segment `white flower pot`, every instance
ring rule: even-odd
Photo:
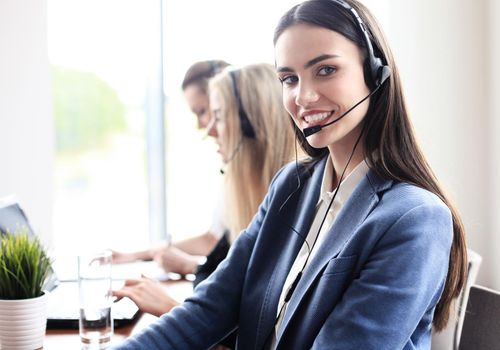
[[[0,299],[0,350],[32,350],[42,348],[45,335],[47,315],[48,294],[45,292],[42,296],[30,299],[10,300]]]

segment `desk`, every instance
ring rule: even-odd
[[[81,346],[78,329],[71,330],[65,329],[58,330],[56,329],[52,329],[46,331],[46,336],[44,340],[44,345],[43,350],[57,350],[80,349]],[[112,339],[112,345],[118,344],[131,335],[146,327],[158,318],[149,314],[142,314],[134,324],[115,329]],[[165,288],[174,299],[181,301],[183,300],[192,293],[192,282],[185,280],[172,280],[170,281],[164,282]]]

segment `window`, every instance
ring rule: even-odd
[[[159,3],[150,1],[86,0],[48,0],[49,44],[49,59],[52,66],[53,94],[56,146],[53,247],[57,256],[81,249],[112,247],[116,249],[132,250],[150,245],[149,194],[152,189],[148,187],[148,156],[157,151],[147,146],[147,104],[151,105],[151,82],[157,72],[152,61],[159,51],[159,27],[155,25],[155,18],[159,18]]]

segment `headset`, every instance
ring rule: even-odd
[[[362,33],[365,41],[367,52],[367,56],[364,68],[366,73],[368,73],[370,78],[370,82],[372,89],[376,89],[385,82],[391,73],[390,68],[382,62],[382,59],[376,56],[374,50],[367,27],[356,10],[343,0],[330,0],[333,2],[341,6],[351,13],[354,20],[357,22],[358,26]]]
[[[364,64],[364,70],[365,78],[370,88],[371,92],[341,115],[337,118],[323,125],[318,125],[306,128],[303,131],[304,136],[307,137],[321,131],[322,129],[339,121],[359,105],[374,94],[390,76],[391,70],[389,66],[383,63],[381,58],[375,56],[374,49],[366,26],[356,10],[347,3],[342,0],[331,0],[332,2],[341,6],[350,13],[351,13],[363,35],[365,41],[367,52],[367,57]],[[366,79],[367,74],[369,79]]]
[[[232,82],[233,92],[235,97],[240,121],[241,131],[243,136],[254,139],[256,136],[255,131],[251,123],[245,110],[244,110],[238,87],[238,78],[237,74],[238,74],[236,70],[230,70],[229,73]]]
[[[246,112],[243,107],[237,83],[238,82],[237,71],[231,70],[229,73],[231,80],[233,89],[233,93],[235,97],[237,106],[240,123],[240,127],[242,135],[240,139],[229,156],[223,167],[221,167],[220,172],[221,174],[225,174],[227,165],[233,160],[241,148],[245,136],[246,137],[251,139],[255,139],[256,137],[255,131],[250,121]]]

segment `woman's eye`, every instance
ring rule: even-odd
[[[298,80],[298,78],[296,76],[292,75],[287,75],[289,76],[280,77],[279,80],[280,80],[282,84],[291,85],[297,82]]]
[[[323,76],[327,76],[336,72],[336,68],[334,67],[328,66],[324,66],[326,67],[322,67],[318,72],[318,75]]]

